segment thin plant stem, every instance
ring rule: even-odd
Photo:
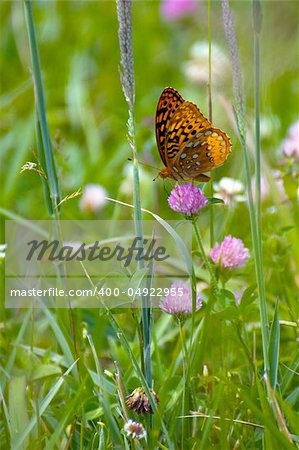
[[[265,373],[268,374],[269,372],[268,345],[269,341],[269,329],[268,318],[265,294],[265,290],[263,272],[262,261],[260,257],[259,237],[259,233],[256,220],[252,195],[250,180],[250,166],[247,146],[245,141],[241,138],[241,142],[245,164],[246,176],[249,201],[249,209],[251,229],[254,252],[255,270],[256,274],[259,298],[259,307],[261,322],[262,341],[264,366]]]
[[[261,264],[261,268],[263,267],[262,260],[262,241],[261,236],[262,232],[261,213],[261,150],[260,127],[260,102],[261,104],[260,95],[260,34],[262,26],[262,18],[261,5],[259,0],[253,0],[252,6],[253,12],[254,47],[254,87],[255,109],[255,205],[258,240],[259,259]]]
[[[207,257],[203,246],[202,241],[201,235],[195,217],[192,222],[197,244],[202,258],[208,271],[210,275],[212,289],[210,291],[209,299],[207,305],[206,311],[204,317],[202,331],[200,341],[198,346],[198,350],[199,354],[197,359],[199,367],[201,367],[203,363],[204,352],[207,333],[209,329],[210,319],[211,312],[219,292],[218,284],[212,267]]]
[[[128,135],[128,141],[132,151],[133,161],[133,199],[134,211],[133,209],[135,230],[136,236],[140,238],[139,242],[143,242],[142,212],[140,194],[140,185],[137,148],[136,139],[135,112],[135,90],[134,67],[132,35],[132,0],[117,0],[117,14],[119,25],[119,29],[118,33],[121,57],[121,69],[120,74],[123,92],[128,106],[128,114],[129,116],[127,125]],[[151,317],[151,305],[147,296],[141,296],[142,303],[141,314],[143,341],[143,351],[144,357],[145,377],[149,387],[152,386],[151,356],[150,354],[151,334],[151,328],[152,324]],[[139,270],[145,269],[144,262],[142,259],[137,262]]]
[[[253,0],[254,47],[254,87],[255,109],[255,198],[256,216],[257,226],[261,231],[261,150],[260,127],[260,43],[261,19],[260,2],[256,0]],[[261,247],[261,242],[258,243]]]
[[[243,425],[256,428],[263,429],[264,429],[264,426],[260,424],[250,422],[237,419],[225,418],[219,417],[221,416],[216,416],[202,413],[194,412],[194,414],[185,416],[181,418],[203,418],[201,419],[211,418],[214,420],[219,420],[219,421],[224,419],[225,421]]]
[[[229,4],[229,0],[222,0],[223,18],[225,31],[231,57],[233,76],[233,83],[235,114],[239,137],[242,148],[245,167],[247,189],[248,193],[249,210],[251,230],[254,252],[255,269],[257,282],[262,341],[264,372],[264,376],[269,401],[278,424],[289,440],[289,433],[286,427],[283,419],[278,403],[273,402],[273,394],[269,380],[271,372],[269,353],[269,324],[267,310],[262,259],[261,242],[260,198],[260,180],[261,170],[260,163],[261,157],[260,134],[260,87],[259,74],[260,68],[259,45],[259,36],[262,24],[261,5],[259,0],[253,0],[254,55],[255,63],[255,103],[256,145],[256,197],[257,201],[255,206],[252,194],[250,164],[246,139],[245,103],[242,85],[242,79],[233,20]]]
[[[212,122],[212,32],[211,9],[211,0],[208,0],[208,33],[209,67],[209,72],[208,91],[209,113],[209,121]],[[210,205],[210,211],[209,209],[210,217],[210,247],[213,247],[214,243],[214,210],[213,205]],[[214,193],[213,186],[213,175],[211,172],[210,177],[211,177],[210,184],[210,196],[212,199]]]
[[[156,404],[150,388],[147,383],[145,376],[141,370],[136,358],[127,340],[125,335],[111,311],[103,301],[101,297],[97,295],[97,298],[102,306],[105,310],[110,320],[111,325],[123,348],[129,357],[144,390],[148,398],[150,404],[155,415],[159,421],[167,443],[170,450],[175,450],[174,445],[170,439],[169,434],[167,428],[159,411]],[[81,265],[85,275],[94,290],[95,286],[82,262]],[[100,378],[101,374],[99,370],[99,361],[95,361],[96,366],[98,375]],[[93,345],[92,348],[92,353],[96,356],[95,350]],[[103,394],[104,401],[106,397],[104,389]],[[90,335],[87,336],[90,338]],[[110,409],[109,412],[110,415]]]
[[[216,294],[218,291],[218,285],[212,266],[207,257],[202,243],[202,240],[198,225],[196,219],[193,219],[192,224],[193,222],[193,227],[195,234],[196,239],[199,249],[201,256],[210,275],[212,287],[213,287],[213,290]]]
[[[115,381],[118,393],[118,395],[124,418],[126,421],[130,419],[129,418],[126,404],[125,400],[124,391],[123,381],[121,375],[120,369],[117,361],[114,361],[115,366],[116,368],[115,377]]]
[[[248,361],[254,375],[255,375],[255,366],[252,359],[250,352],[247,346],[241,333],[241,327],[239,323],[236,324],[235,325],[233,321],[232,324],[235,330],[237,336],[244,351],[244,353]]]
[[[235,115],[239,138],[242,147],[246,178],[246,183],[248,195],[249,213],[254,254],[255,269],[257,282],[259,307],[261,326],[262,341],[264,370],[267,376],[269,373],[269,358],[268,354],[269,334],[269,327],[265,291],[264,279],[261,255],[260,242],[260,229],[257,225],[256,216],[252,193],[250,164],[246,139],[245,103],[242,84],[242,77],[240,67],[238,51],[232,15],[229,4],[229,0],[222,0],[223,18],[225,32],[230,54],[232,66],[233,83],[234,103]]]
[[[182,406],[182,413],[184,416],[185,412],[186,391],[186,385],[187,381],[186,374],[186,368],[187,362],[186,358],[187,354],[187,351],[184,339],[182,326],[182,322],[179,318],[178,320],[179,324],[180,336],[182,346],[183,358],[183,385]],[[184,448],[184,444],[185,424],[183,420],[181,423],[181,450],[185,449]]]

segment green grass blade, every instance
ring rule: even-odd
[[[25,14],[29,40],[29,44],[32,61],[32,68],[34,88],[35,95],[38,115],[38,120],[39,124],[38,128],[40,131],[42,144],[41,148],[44,154],[45,170],[49,186],[50,199],[46,203],[50,202],[52,206],[51,211],[56,211],[56,207],[60,202],[60,193],[52,148],[46,112],[46,106],[42,78],[40,59],[32,10],[32,4],[30,0],[25,0],[24,4],[25,6]]]
[[[221,399],[224,387],[223,384],[219,384],[215,392],[213,402],[213,406],[211,411],[210,412],[210,417],[207,419],[203,428],[202,436],[199,448],[199,450],[204,450],[208,448],[209,444],[208,440],[210,436],[210,431],[213,424],[213,416],[217,410]]]
[[[64,433],[64,431],[67,425],[68,420],[71,415],[75,416],[78,412],[78,405],[84,403],[84,399],[82,394],[85,389],[85,384],[83,381],[80,385],[78,390],[70,402],[66,405],[63,416],[57,425],[54,432],[49,439],[46,444],[44,448],[46,450],[51,450],[59,447],[59,441]]]
[[[11,442],[12,448],[17,448],[15,442],[17,442],[19,437],[22,433],[24,429],[28,426],[28,418],[26,398],[26,379],[24,375],[12,377],[9,383],[9,409],[11,425],[12,434],[11,438]],[[26,449],[28,445],[28,434],[22,441],[22,448]]]
[[[257,382],[258,393],[260,400],[260,405],[256,402],[252,396],[252,392],[248,392],[246,389],[242,389],[240,394],[242,398],[254,414],[256,421],[260,421],[265,428],[265,432],[267,431],[266,439],[268,440],[266,449],[282,448],[280,449],[290,450],[294,448],[293,446],[284,434],[278,429],[276,421],[274,416],[273,411],[270,407],[266,394],[259,380]]]
[[[285,371],[284,375],[282,379],[281,386],[282,392],[284,395],[287,391],[295,375],[296,376],[297,375],[296,372],[298,370],[299,364],[299,353],[294,359],[290,367],[286,368]]]
[[[3,442],[7,447],[9,442],[11,441],[11,437],[13,433],[12,428],[10,414],[0,385],[0,407],[3,412],[2,426],[1,441],[3,446]],[[5,432],[5,437],[3,436],[4,434]]]
[[[279,303],[277,299],[274,314],[274,316],[270,332],[269,347],[269,352],[270,374],[270,382],[272,389],[275,389],[277,382],[279,363],[280,336],[279,312]]]
[[[100,386],[100,399],[102,403],[105,414],[106,419],[109,424],[115,445],[121,445],[122,441],[122,437],[116,422],[113,416],[107,395],[107,391],[104,386],[104,382],[105,380],[103,376],[102,371],[100,367],[100,360],[96,352],[93,342],[92,338],[89,334],[87,337],[89,342],[93,357],[96,368],[98,378]]]
[[[38,411],[39,409],[39,416],[42,416],[58,392],[64,382],[65,378],[73,369],[77,362],[76,360],[69,368],[57,381],[52,387],[44,398],[40,401]],[[34,414],[23,431],[18,437],[14,443],[13,449],[16,450],[23,446],[27,439],[30,433],[35,426],[38,418]]]
[[[77,377],[77,368],[74,364],[74,360],[73,355],[66,339],[64,335],[57,322],[57,320],[55,316],[51,313],[49,309],[45,308],[44,307],[43,311],[52,329],[57,341],[60,346],[63,353],[68,364],[68,365],[72,365],[73,376]]]
[[[7,378],[9,378],[11,373],[12,372],[16,357],[17,347],[19,343],[21,343],[22,340],[27,328],[31,315],[31,310],[28,310],[25,314],[22,323],[21,327],[18,334],[17,338],[11,351],[10,354],[9,358],[4,370],[4,374],[2,376],[0,384],[2,392],[4,392],[5,386],[6,386]]]
[[[112,326],[120,341],[122,345],[129,357],[131,361],[132,365],[135,370],[141,384],[148,398],[153,411],[156,415],[160,422],[162,430],[164,434],[170,449],[174,450],[173,444],[168,433],[167,428],[164,423],[163,419],[160,414],[158,410],[152,394],[145,378],[139,366],[137,359],[132,351],[128,341],[127,341],[126,337],[111,313],[108,309],[107,312],[109,314]]]
[[[45,174],[47,173],[47,167],[45,159],[45,149],[43,145],[43,143],[41,131],[41,126],[39,118],[38,111],[36,113],[36,136],[37,148],[38,160],[40,165],[42,169]],[[49,185],[47,179],[43,176],[41,176],[44,194],[44,198],[48,208],[50,215],[53,215],[54,213],[53,205],[52,205]]]

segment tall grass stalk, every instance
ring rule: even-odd
[[[30,53],[31,53],[32,65],[32,72],[36,105],[37,111],[37,144],[40,162],[45,173],[48,185],[48,189],[44,187],[45,200],[51,215],[57,215],[59,212],[59,207],[56,206],[60,203],[60,192],[51,141],[49,131],[46,110],[46,105],[42,80],[42,76],[39,52],[38,48],[35,28],[32,9],[32,4],[30,0],[24,0],[26,23],[28,32]]]
[[[28,33],[30,50],[32,62],[32,70],[36,108],[36,123],[37,145],[39,160],[46,177],[46,182],[43,180],[45,202],[49,210],[51,216],[55,218],[53,222],[53,235],[62,242],[63,240],[59,220],[61,197],[54,157],[48,125],[46,106],[39,52],[37,40],[31,0],[24,0],[26,22]],[[71,305],[69,305],[69,318],[75,353],[77,359],[78,355],[77,342],[75,321]],[[64,265],[60,265],[57,269],[57,277],[62,286],[64,285],[66,271]],[[77,372],[77,366],[73,369]]]
[[[136,139],[135,118],[135,91],[134,66],[132,36],[132,0],[117,0],[117,14],[119,25],[118,33],[121,59],[121,66],[120,75],[123,92],[128,106],[128,111],[129,117],[127,125],[128,135],[128,141],[132,151],[133,159],[133,180],[134,184],[133,191],[134,219],[136,236],[140,237],[142,242],[143,231],[142,226],[142,216],[140,194],[140,184],[138,162]],[[141,314],[143,338],[143,356],[145,371],[145,376],[148,386],[152,387],[151,355],[150,355],[152,314],[148,297],[142,295],[142,307]],[[144,261],[140,260],[138,263],[139,270],[144,269]]]
[[[90,346],[94,361],[97,375],[98,375],[99,385],[99,391],[98,395],[101,403],[105,412],[105,415],[109,424],[115,445],[122,445],[122,437],[114,417],[113,416],[106,391],[104,387],[104,379],[103,372],[100,366],[100,359],[97,354],[92,338],[90,334],[88,334],[87,337]]]
[[[166,426],[160,413],[150,388],[145,377],[140,368],[137,360],[126,337],[114,316],[111,311],[103,301],[101,297],[97,296],[98,299],[102,306],[105,310],[110,320],[111,325],[123,348],[131,362],[133,367],[140,382],[148,398],[149,402],[156,417],[159,421],[166,440],[169,449],[174,450],[174,446],[171,440]],[[93,289],[95,289],[95,286],[82,262],[81,264],[82,268],[85,274],[85,275]],[[119,203],[118,200],[114,202]]]
[[[212,31],[211,8],[211,0],[208,0],[208,60],[209,74],[208,87],[209,117],[209,121],[212,122]],[[214,244],[214,209],[212,203],[210,206],[210,247],[212,248]],[[213,186],[213,175],[211,172],[210,189],[210,197],[213,198],[214,189]]]
[[[254,203],[252,194],[250,164],[246,140],[245,101],[242,86],[242,79],[233,20],[229,5],[229,0],[222,0],[223,17],[225,33],[229,48],[232,66],[234,99],[235,114],[240,141],[242,148],[245,167],[247,189],[248,195],[251,230],[254,252],[255,269],[257,281],[262,340],[264,371],[264,375],[268,399],[279,428],[286,436],[290,442],[290,436],[281,411],[277,402],[273,400],[273,392],[270,381],[275,382],[277,375],[278,344],[277,339],[269,341],[269,324],[267,310],[262,259],[261,240],[260,205],[260,177],[261,173],[260,168],[261,153],[260,138],[260,92],[259,69],[259,41],[257,38],[261,29],[261,6],[258,0],[253,0],[255,64],[255,77],[256,147],[256,193],[258,200]],[[269,352],[273,356],[273,347],[275,355],[273,359],[276,363],[270,364]],[[276,334],[279,340],[279,333]]]
[[[254,87],[255,109],[255,189],[256,215],[257,227],[261,230],[261,150],[260,127],[260,34],[262,26],[262,14],[260,0],[253,0],[253,19],[254,41]],[[259,244],[261,248],[261,233],[259,236],[260,241]]]
[[[257,223],[256,216],[255,207],[252,194],[250,164],[246,139],[245,103],[242,82],[242,77],[240,67],[238,51],[232,15],[229,4],[229,0],[222,0],[223,19],[225,32],[230,54],[232,67],[233,87],[234,107],[239,139],[242,147],[246,178],[246,182],[248,195],[250,223],[254,254],[255,269],[258,289],[259,308],[261,323],[262,344],[263,354],[263,361],[265,374],[268,378],[270,369],[268,352],[269,336],[269,326],[265,293],[265,288],[261,255],[260,240],[260,236],[261,230]]]

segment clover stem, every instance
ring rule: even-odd
[[[218,285],[212,266],[207,257],[203,246],[202,241],[201,235],[197,224],[196,218],[193,218],[192,221],[193,226],[197,243],[201,254],[201,256],[210,275],[212,286],[215,293],[219,291]]]

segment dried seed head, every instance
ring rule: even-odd
[[[129,409],[133,410],[137,413],[140,414],[144,414],[153,413],[153,411],[147,396],[146,395],[143,388],[139,387],[138,387],[127,397],[126,404]],[[158,404],[159,400],[156,393],[152,390],[151,392],[156,404]]]

